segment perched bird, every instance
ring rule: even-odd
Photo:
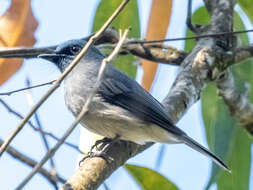
[[[157,142],[170,144],[183,143],[197,151],[211,158],[213,161],[224,169],[229,171],[228,167],[217,157],[201,145],[191,138],[184,132],[174,125],[162,104],[157,101],[153,96],[146,91],[135,81],[122,72],[118,70],[110,64],[108,64],[103,74],[100,86],[90,104],[88,113],[81,121],[84,127],[93,132],[108,138],[112,139],[118,136],[120,139],[134,142],[142,145],[148,142]],[[64,92],[66,105],[76,117],[80,112],[95,84],[97,79],[99,69],[104,56],[95,46],[91,46],[75,68],[69,74],[65,79]],[[46,54],[42,54],[37,57],[51,61],[63,72],[75,57],[81,50],[86,43],[86,40],[71,40],[57,46],[54,51]]]

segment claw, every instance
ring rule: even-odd
[[[84,160],[88,158],[99,157],[103,158],[107,163],[112,162],[114,159],[106,154],[109,149],[113,144],[119,140],[119,136],[117,134],[116,137],[112,139],[110,139],[106,137],[100,140],[97,140],[93,146],[92,146],[90,150],[87,154],[79,163],[79,167]],[[99,150],[99,152],[95,152],[91,151],[95,148],[97,149],[95,150]]]

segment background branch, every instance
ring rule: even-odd
[[[115,49],[109,56],[104,59],[103,60],[100,68],[99,71],[96,83],[80,113],[79,114],[76,118],[75,122],[68,129],[63,136],[51,150],[47,152],[47,153],[42,159],[34,168],[30,174],[23,180],[17,188],[17,190],[22,189],[31,179],[38,171],[49,158],[53,156],[58,149],[79,123],[82,119],[87,113],[89,109],[89,105],[97,90],[101,81],[104,69],[105,69],[107,63],[113,59],[113,58],[118,52],[128,33],[129,29],[126,29],[124,33],[118,44],[115,48]],[[121,4],[106,23],[116,17],[116,16],[128,1],[126,0],[121,3]]]
[[[38,131],[41,137],[42,142],[45,147],[46,151],[48,152],[50,148],[49,145],[48,141],[45,134],[40,131],[43,131],[43,127],[40,120],[39,116],[37,112],[35,112],[34,115],[35,120],[36,124],[37,125],[39,130]],[[30,89],[26,90],[26,95],[28,103],[31,107],[35,104],[34,103]],[[53,174],[57,173],[55,165],[53,158],[52,156],[50,159],[51,171],[52,175]],[[30,87],[30,83],[31,83],[29,79],[30,78],[26,78],[26,84],[28,88],[29,88]],[[56,183],[56,186],[58,189],[57,185]]]
[[[17,150],[14,148],[10,146],[11,147],[8,147],[6,151],[14,158],[31,167],[34,167],[37,163],[37,162],[25,155],[21,153]],[[65,183],[66,180],[57,174],[54,175],[47,171],[46,169],[42,168],[39,171],[40,174],[44,177],[51,183],[54,185],[54,184],[58,182]],[[0,145],[2,145],[3,141],[4,140],[0,139]]]
[[[249,133],[253,136],[253,104],[251,104],[249,97],[250,91],[250,87],[246,82],[245,86],[247,90],[244,94],[239,92],[236,87],[234,78],[231,71],[229,69],[220,75],[220,76],[217,80],[217,86],[219,90],[219,95],[221,96],[228,107],[232,116],[235,116],[236,118]]]
[[[13,94],[14,93],[20,92],[26,90],[39,87],[47,85],[49,85],[53,84],[56,80],[54,80],[44,83],[32,86],[31,86],[24,88],[19,89],[7,92],[0,93],[0,96],[7,95],[9,96]]]
[[[155,62],[173,65],[179,66],[189,53],[182,50],[177,49],[170,46],[167,46],[161,43],[165,41],[169,41],[173,39],[169,39],[159,40],[153,41],[139,40],[131,38],[128,38],[122,47],[120,54],[123,55],[131,53],[132,55]],[[42,48],[26,47],[16,47],[4,49],[0,50],[0,57],[5,58],[16,58],[24,56],[25,58],[29,58],[33,56],[37,56],[42,53],[47,53],[52,50],[56,48],[56,46],[50,46]],[[106,48],[113,49],[119,39],[119,35],[117,31],[113,28],[108,28],[95,43],[100,49]],[[236,48],[234,52],[235,54],[235,62],[231,63],[230,61],[231,65],[253,56],[253,49],[252,45],[248,46],[244,46]],[[216,34],[209,34],[192,37],[188,38],[193,40],[195,39],[208,38],[206,37],[220,38],[225,35],[228,37],[238,33],[247,32],[252,32],[253,30],[244,30],[246,31],[228,32],[223,32]],[[23,88],[18,90],[8,92],[0,93],[0,95],[10,95],[13,93],[21,91],[27,88]],[[33,88],[49,84],[52,84],[56,80],[30,87]],[[89,40],[93,34],[89,36],[82,39]],[[172,41],[177,40],[182,38],[176,38]]]
[[[234,63],[237,63],[253,57],[253,46],[252,44],[248,46],[243,46],[236,48],[235,53],[234,51],[235,55],[235,59]],[[231,65],[233,63],[232,61]]]
[[[53,134],[49,132],[42,130],[38,128],[30,121],[27,122],[27,123],[34,131],[39,132],[47,136],[48,136],[57,141],[59,141],[59,138],[57,137]],[[19,113],[9,106],[4,100],[0,98],[0,102],[7,110],[7,111],[11,113],[20,119],[21,119],[25,118]],[[68,142],[64,142],[64,144],[74,149],[80,153],[82,153],[78,147],[78,146]]]

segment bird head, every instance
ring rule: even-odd
[[[71,40],[67,41],[55,46],[46,47],[42,48],[32,47],[23,47],[5,48],[2,50],[0,50],[0,57],[3,58],[41,58],[49,61],[53,63],[59,68],[62,73],[73,60],[87,43],[84,39],[77,39],[75,40]],[[100,59],[104,57],[103,55],[95,46],[91,45],[87,51],[82,59],[84,59],[88,61],[96,59]]]
[[[40,58],[47,60],[54,63],[60,70],[62,72],[64,71],[71,62],[78,54],[86,43],[86,41],[82,40],[72,40],[65,42],[57,46],[56,46],[55,50],[50,53],[43,53],[38,55],[37,57]]]

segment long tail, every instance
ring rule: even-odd
[[[186,135],[185,135],[181,137],[183,142],[184,143],[195,150],[205,155],[213,160],[214,162],[225,170],[231,173],[231,171],[225,164],[225,163],[212,153],[204,147],[194,140],[188,136]]]

